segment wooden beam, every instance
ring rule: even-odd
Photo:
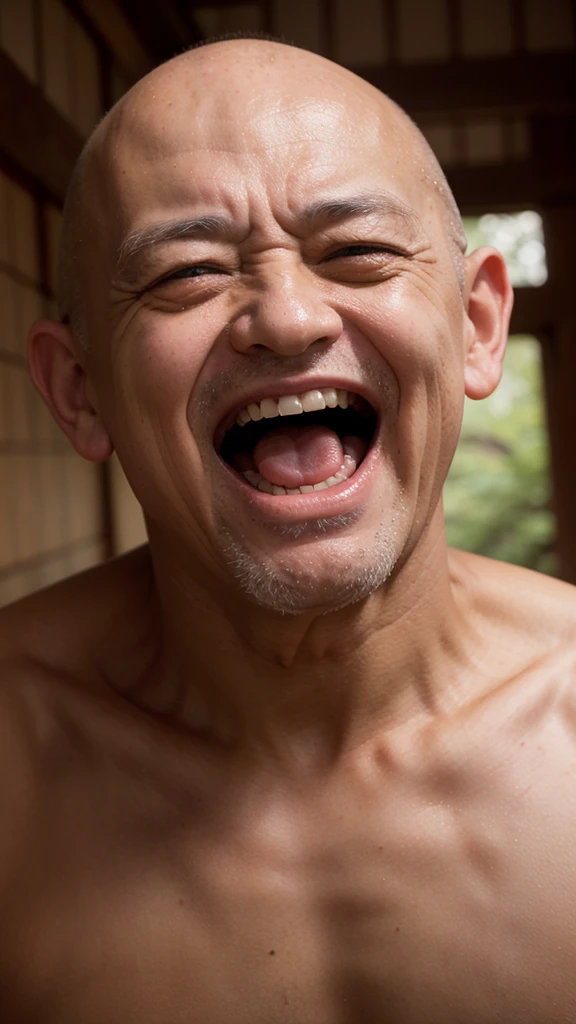
[[[83,146],[83,139],[72,125],[62,117],[46,99],[41,90],[28,79],[4,52],[0,50],[0,148],[14,164],[28,176],[40,183],[45,191],[58,203],[63,202],[70,175]]]
[[[140,39],[147,52],[159,63],[171,58],[195,43],[200,41],[202,37],[183,6],[175,0],[146,0],[146,4],[139,0],[118,0],[119,6]]]
[[[542,338],[542,352],[553,489],[553,507],[557,523],[557,549],[561,577],[576,585],[576,531],[574,527],[576,520],[576,448],[574,441],[576,434],[576,406],[573,383],[576,378],[576,323],[554,324],[548,335]]]
[[[550,279],[554,281],[554,290],[561,304],[552,303],[549,312],[549,327],[541,335],[553,486],[553,499],[558,531],[557,547],[561,577],[576,584],[576,408],[574,396],[574,382],[576,378],[576,313],[573,300],[573,282],[572,259],[574,234],[576,230],[576,204],[544,211],[544,223]]]
[[[130,81],[134,82],[152,69],[153,63],[136,32],[118,5],[114,0],[75,0],[74,7],[78,6],[96,29],[119,65],[127,74]]]
[[[461,60],[435,64],[400,65],[353,69],[360,76],[391,97],[413,116],[462,114],[469,111],[492,112],[498,110],[518,113],[571,110],[576,106],[576,62],[573,52],[551,54],[529,53],[490,59]]]
[[[510,325],[510,334],[529,334],[538,337],[545,343],[549,333],[551,322],[557,311],[553,289],[548,283],[539,287],[514,288],[514,305]]]
[[[541,205],[555,205],[576,200],[576,158],[566,160],[551,158],[547,160],[535,158],[530,160],[491,166],[444,167],[445,172],[459,207],[463,213],[471,215],[500,209],[518,210]]]
[[[195,9],[208,7],[217,8],[227,7],[246,6],[246,0],[192,0],[192,2],[186,2],[185,4],[179,3],[180,8],[185,5],[192,15]],[[267,1],[265,0],[254,0],[256,6],[260,6]]]

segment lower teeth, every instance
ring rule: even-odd
[[[327,489],[336,485],[351,477],[356,469],[356,461],[351,455],[345,455],[342,467],[336,474],[315,485],[303,485],[299,488],[289,489],[271,483],[254,470],[247,470],[242,474],[251,486],[265,493],[276,495],[290,495],[310,493],[317,490]]]

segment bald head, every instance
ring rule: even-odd
[[[73,174],[65,205],[61,245],[59,302],[62,318],[69,320],[80,343],[88,348],[90,329],[90,286],[101,268],[112,278],[132,195],[147,183],[151,168],[156,174],[159,203],[171,190],[182,193],[182,177],[176,182],[176,171],[185,155],[198,151],[245,154],[259,160],[281,145],[288,149],[323,141],[337,147],[337,136],[347,134],[351,153],[364,145],[369,158],[373,140],[378,137],[399,182],[409,173],[423,195],[439,209],[458,279],[462,285],[462,258],[466,245],[461,219],[447,181],[429,145],[409,117],[389,98],[346,69],[308,51],[266,40],[238,39],[213,43],[190,51],[165,63],[137,83],[109,112],[88,140]],[[318,162],[318,156],[309,156],[308,163]],[[288,164],[287,176],[294,172]]]

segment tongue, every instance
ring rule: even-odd
[[[288,488],[297,488],[303,485],[313,485],[321,482],[338,472],[342,466],[344,453],[340,439],[334,431],[324,426],[315,425],[304,427],[282,427],[274,430],[264,436],[257,444],[253,454],[253,460],[260,475],[271,483]]]

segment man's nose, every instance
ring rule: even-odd
[[[257,293],[234,321],[231,328],[230,341],[237,351],[246,352],[251,349],[266,348],[285,356],[301,354],[311,345],[318,342],[333,343],[342,333],[342,321],[338,312],[330,306],[322,292],[321,284],[309,269],[302,267],[275,269],[259,284]]]

